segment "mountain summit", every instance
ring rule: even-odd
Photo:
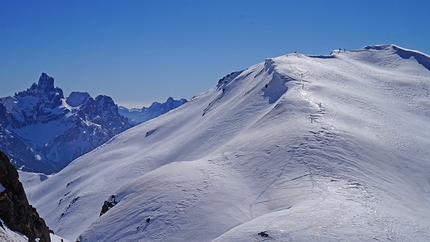
[[[60,91],[62,89],[56,88],[58,89],[54,88],[54,78],[53,78],[49,76],[45,73],[42,73],[39,79],[38,84],[38,85],[33,84],[32,88],[30,89],[37,89],[46,94],[54,93],[55,96],[56,91],[58,91],[61,93],[59,97],[63,98],[62,91]]]
[[[29,173],[21,178],[28,188],[30,201],[36,206],[51,228],[67,239],[83,241],[254,241],[263,240],[286,241],[428,241],[430,227],[430,165],[428,161],[430,142],[430,76],[428,55],[394,45],[376,45],[354,50],[335,50],[329,55],[306,55],[295,53],[267,59],[242,71],[233,72],[220,79],[214,88],[198,95],[175,110],[121,133],[99,148],[77,159],[60,172],[42,182]]]
[[[74,159],[99,146],[115,135],[133,126],[127,119],[119,114],[117,106],[110,97],[101,95],[94,99],[87,93],[80,93],[74,92],[65,100],[62,89],[54,86],[54,79],[43,72],[37,84],[33,83],[30,88],[13,96],[0,98],[0,150],[4,151],[10,158],[12,163],[19,169],[26,171],[42,172],[47,174],[61,170]]]

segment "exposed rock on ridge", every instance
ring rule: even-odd
[[[40,241],[50,242],[49,228],[46,225],[44,220],[40,218],[35,208],[29,205],[25,192],[21,183],[18,179],[18,173],[5,154],[0,151],[0,217],[9,228],[15,231],[17,231],[27,236],[29,241],[35,241],[36,238],[40,238]]]

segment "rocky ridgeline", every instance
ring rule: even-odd
[[[163,114],[187,102],[186,99],[175,100],[171,97],[164,103],[154,102],[149,108],[135,109],[118,108],[110,96],[100,95],[94,98],[85,92],[73,92],[65,99],[62,89],[54,86],[54,79],[43,72],[37,84],[33,83],[31,87],[12,96],[0,98],[0,148],[9,158],[14,166],[18,169],[25,171],[39,172],[47,174],[58,172],[76,158],[100,146],[114,136],[133,126]]]
[[[41,242],[45,242],[50,241],[49,229],[46,225],[44,220],[40,218],[35,208],[30,205],[27,199],[25,192],[21,183],[18,179],[18,173],[14,166],[10,162],[8,158],[4,153],[0,152],[0,218],[10,229],[26,235],[29,241],[35,241],[36,238],[39,238]]]
[[[21,170],[48,173],[58,172],[76,158],[90,151],[104,143],[115,135],[133,126],[126,118],[118,113],[118,107],[109,96],[100,95],[93,99],[87,92],[72,92],[69,97],[65,98],[61,89],[54,86],[54,79],[43,72],[37,84],[35,83],[29,88],[12,96],[0,98],[0,149],[8,155],[14,166]]]

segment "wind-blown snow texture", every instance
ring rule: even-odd
[[[97,149],[77,159],[60,172],[43,181],[35,174],[21,173],[21,177],[31,201],[56,233],[72,241],[77,237],[82,241],[257,241],[261,240],[288,241],[427,241],[430,236],[430,99],[429,95],[430,85],[429,56],[393,45],[379,45],[351,51],[335,50],[328,56],[308,56],[296,53],[270,59],[242,71],[229,74],[214,88],[193,98],[187,103],[167,114],[125,131]],[[113,194],[117,204],[99,218],[102,205]],[[267,231],[268,238],[257,234],[262,231]]]
[[[119,114],[117,106],[110,97],[102,95],[97,96],[94,100],[87,92],[73,92],[65,99],[62,90],[54,85],[54,79],[43,72],[37,84],[35,82],[28,90],[20,92],[12,97],[0,97],[0,149],[9,156],[16,168],[26,171],[42,172],[47,174],[61,170],[73,160],[99,146],[115,135],[133,126],[127,119]]]

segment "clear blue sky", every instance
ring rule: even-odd
[[[220,78],[233,71],[244,69],[269,57],[274,57],[296,51],[307,54],[328,54],[335,48],[355,49],[374,44],[396,44],[406,48],[419,50],[430,55],[430,1],[388,0],[332,1],[290,0],[238,1],[174,0],[128,1],[98,0],[40,1],[0,0],[0,96],[7,96],[26,89],[36,82],[43,71],[55,78],[55,85],[63,89],[66,97],[73,91],[87,91],[94,97],[100,94],[111,96],[117,104],[132,107],[141,107],[155,101],[165,101],[169,96],[188,99],[215,86]]]

